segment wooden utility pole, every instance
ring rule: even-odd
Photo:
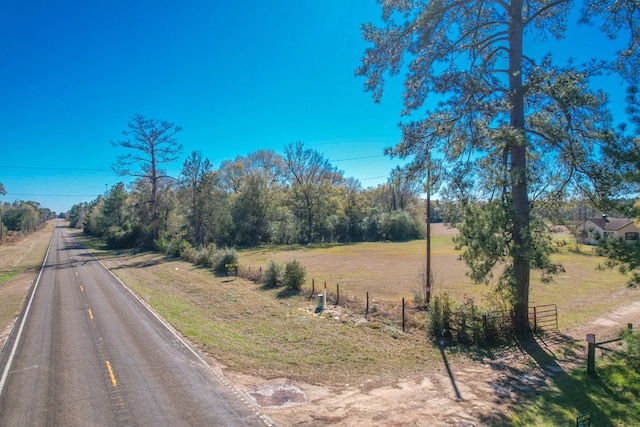
[[[425,295],[425,304],[428,305],[430,301],[431,289],[431,246],[430,241],[431,237],[430,222],[431,213],[430,204],[431,182],[431,156],[429,151],[427,161],[427,171],[426,194],[426,272]]]

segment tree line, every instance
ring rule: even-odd
[[[420,198],[423,188],[397,171],[392,173],[387,183],[365,190],[357,179],[346,177],[319,152],[299,142],[286,145],[282,156],[271,150],[262,150],[222,162],[217,169],[199,151],[194,151],[184,160],[179,177],[170,177],[162,170],[162,165],[174,161],[181,153],[182,147],[173,136],[181,129],[173,124],[135,115],[124,133],[129,139],[113,143],[128,150],[127,155],[118,157],[114,168],[119,174],[136,177],[127,187],[122,181],[91,202],[74,205],[67,215],[72,227],[83,228],[86,233],[104,238],[108,244],[116,247],[179,248],[182,244],[200,248],[212,244],[219,246],[252,246],[264,244],[301,244],[325,242],[352,242],[424,238],[425,233],[425,206]],[[433,202],[432,221],[442,221],[440,202]]]
[[[7,236],[8,232],[18,232],[26,234],[37,230],[47,221],[55,217],[57,215],[49,209],[41,206],[40,203],[33,201],[16,201],[12,203],[5,202],[0,204],[0,239]]]

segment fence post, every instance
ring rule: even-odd
[[[587,334],[588,349],[587,370],[588,375],[595,375],[595,356],[596,342],[594,334]]]
[[[488,331],[487,319],[487,315],[485,312],[483,315],[482,313],[483,332],[484,337],[485,341],[489,342]]]
[[[537,307],[535,306],[533,307],[534,321],[534,333],[536,333],[538,329],[537,326]]]
[[[337,292],[337,297],[334,308],[338,306],[339,302],[340,293],[339,292],[339,283],[336,284]]]
[[[309,299],[310,301],[313,297],[315,293],[315,279],[312,279],[312,288],[310,296],[309,295]]]
[[[366,302],[365,319],[366,319],[368,315],[369,307],[369,293],[367,290],[366,295]]]
[[[402,326],[403,334],[405,331],[405,298],[402,298]]]

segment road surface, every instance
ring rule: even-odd
[[[43,267],[32,294],[27,297],[23,313],[16,323],[14,333],[5,346],[0,363],[0,426],[269,426],[271,422],[259,412],[258,407],[232,386],[213,368],[206,364],[196,351],[151,311],[79,244],[66,228],[57,226]]]

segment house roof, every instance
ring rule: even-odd
[[[602,230],[609,230],[616,231],[621,229],[634,222],[633,219],[625,218],[606,218],[606,222],[604,218],[592,218],[588,220],[592,222]]]

